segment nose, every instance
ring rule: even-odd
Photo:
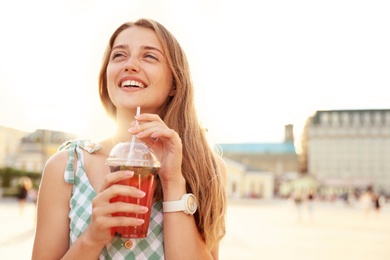
[[[124,69],[127,73],[129,71],[138,72],[140,69],[140,63],[138,59],[136,57],[130,56],[128,60],[126,61],[124,65]]]

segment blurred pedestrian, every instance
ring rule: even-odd
[[[312,190],[308,192],[307,196],[306,200],[307,198],[307,208],[310,220],[311,222],[313,219],[314,203],[314,190],[313,192]]]
[[[373,193],[372,198],[372,199],[374,210],[376,214],[379,214],[381,209],[381,198],[380,194],[376,193]]]
[[[21,178],[20,177],[19,182],[18,198],[19,204],[19,208],[20,216],[23,216],[24,214],[25,202],[26,204],[27,197],[31,188],[32,188],[32,182],[30,178],[26,176],[25,176]]]
[[[365,217],[368,217],[373,208],[373,196],[372,187],[368,187],[362,194],[361,193],[360,200]]]
[[[300,191],[294,191],[293,194],[293,200],[295,205],[297,216],[297,220],[298,222],[301,221],[302,215],[302,209],[303,199],[302,192]]]

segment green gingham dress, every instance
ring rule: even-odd
[[[72,195],[70,199],[70,210],[69,214],[70,224],[70,244],[71,246],[85,230],[90,222],[92,211],[92,200],[96,195],[96,193],[91,185],[85,172],[83,150],[89,153],[93,153],[102,149],[101,145],[97,143],[93,143],[88,140],[72,140],[66,142],[59,147],[59,150],[69,150],[69,156],[66,169],[64,174],[64,178],[67,183],[73,184]],[[164,259],[163,234],[163,223],[162,202],[157,202],[153,204],[148,234],[146,238],[142,239],[124,239],[114,237],[102,250],[98,259],[133,259],[142,260],[140,259],[157,260]],[[127,249],[124,245],[127,240],[131,240],[131,247]],[[75,171],[74,167],[74,160],[77,159],[77,166]]]

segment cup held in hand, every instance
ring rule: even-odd
[[[160,166],[160,163],[155,156],[143,142],[123,142],[116,145],[112,150],[106,161],[106,165],[110,166],[110,171],[113,172],[121,170],[130,170],[134,172],[134,175],[130,178],[120,182],[118,184],[133,186],[145,192],[147,194],[142,198],[136,198],[128,196],[119,196],[115,197],[110,200],[111,203],[122,202],[136,204],[148,207],[149,211],[144,214],[119,212],[114,213],[113,216],[121,216],[139,218],[144,219],[144,223],[140,226],[115,227],[111,229],[112,236],[127,238],[146,238],[149,225],[150,216],[155,184],[156,175],[157,171]]]

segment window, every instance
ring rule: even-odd
[[[350,125],[351,121],[350,123],[350,116],[348,112],[342,112],[341,117],[341,124],[346,126]]]
[[[326,112],[324,112],[320,114],[320,119],[321,125],[329,125],[329,114]]]

